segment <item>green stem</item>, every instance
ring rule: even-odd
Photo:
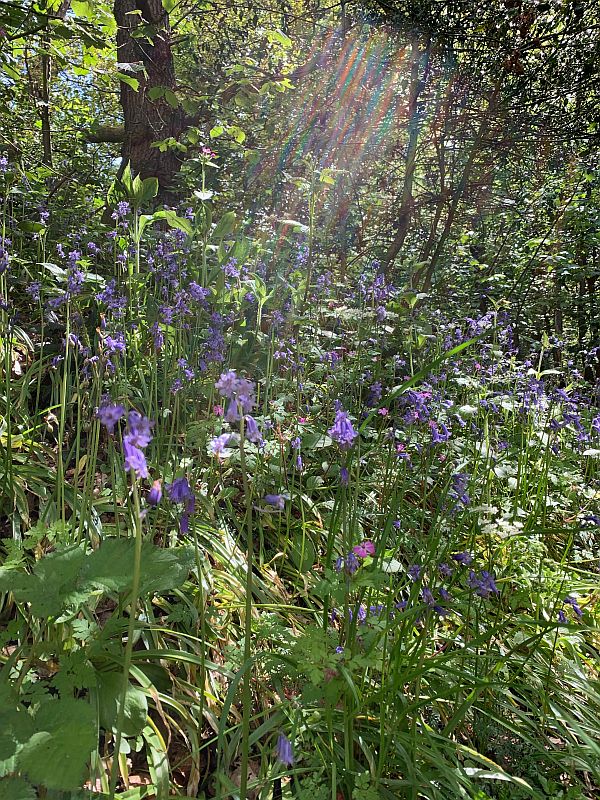
[[[240,456],[243,485],[245,497],[245,509],[247,537],[247,548],[245,612],[244,647],[244,662],[245,670],[242,694],[242,740],[240,790],[240,800],[246,800],[247,794],[250,728],[251,706],[251,688],[252,672],[250,668],[252,625],[252,612],[253,608],[252,599],[253,583],[252,579],[253,561],[252,499],[246,468],[244,420],[242,416],[240,427],[241,438],[240,445]]]
[[[135,544],[129,621],[123,666],[123,685],[120,705],[118,711],[117,726],[113,759],[111,769],[109,800],[114,800],[118,773],[118,767],[127,692],[129,685],[129,673],[131,665],[137,606],[139,598],[139,593],[141,574],[142,540],[142,529],[141,512],[137,481],[134,473],[132,470],[132,492],[134,507]]]

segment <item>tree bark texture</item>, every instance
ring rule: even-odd
[[[159,200],[168,201],[172,198],[175,179],[181,165],[181,156],[171,148],[162,153],[153,143],[172,137],[178,140],[186,125],[186,117],[181,107],[173,108],[162,96],[152,101],[148,95],[150,88],[159,87],[175,92],[176,80],[170,35],[169,18],[160,0],[114,0],[114,16],[118,26],[117,37],[117,56],[121,71],[139,81],[138,91],[121,80],[120,97],[124,120],[124,134],[122,148],[122,169],[129,162],[133,174],[139,174],[142,179],[153,176],[159,180]],[[126,65],[131,65],[128,72]]]

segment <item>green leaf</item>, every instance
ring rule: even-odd
[[[99,588],[112,592],[123,592],[131,587],[134,559],[134,539],[113,538],[104,540],[101,546],[87,557],[82,577],[86,586]],[[159,548],[147,541],[142,548],[142,571],[140,589],[142,594],[158,592],[174,588],[185,581],[193,564],[193,556],[190,550],[182,547],[166,549]]]
[[[149,88],[147,93],[150,100],[155,100],[160,98],[164,96],[165,92],[165,88],[161,86],[154,86]]]
[[[32,718],[21,706],[20,712],[14,708],[0,711],[0,777],[15,771],[16,767],[16,757],[23,744],[28,741],[35,729]],[[6,702],[6,698],[2,699]]]
[[[116,73],[118,79],[126,84],[136,92],[139,90],[139,80],[133,77],[126,75],[120,71]]]
[[[246,135],[244,131],[240,127],[236,125],[231,125],[233,126],[228,126],[227,130],[228,134],[232,136],[237,143],[241,144],[246,140]]]
[[[0,569],[0,591],[12,591],[17,601],[30,603],[32,613],[41,618],[56,617],[67,607],[72,606],[76,607],[87,597],[87,593],[78,587],[78,579],[85,556],[82,546],[74,545],[47,555],[36,564],[33,574],[19,573],[17,576],[13,570]]]
[[[85,778],[86,768],[92,750],[97,744],[97,734],[96,715],[89,702],[68,698],[44,702],[33,720],[37,730],[19,752],[17,761],[19,770],[25,773],[34,784],[39,784],[51,789],[66,791],[80,787]]]
[[[0,800],[34,800],[37,796],[35,789],[23,778],[15,777],[8,777],[0,780]]]
[[[218,222],[213,232],[214,238],[221,240],[231,233],[234,229],[237,222],[237,218],[235,212],[231,211],[225,213]]]
[[[291,39],[284,33],[281,30],[278,29],[274,30],[267,30],[266,35],[270,42],[280,44],[282,47],[287,48],[291,47],[293,43]]]
[[[170,227],[179,229],[185,232],[186,234],[191,235],[193,231],[193,228],[190,220],[178,216],[176,212],[172,210],[161,210],[154,214],[154,219],[165,219]]]
[[[175,109],[179,106],[179,100],[176,94],[172,90],[167,88],[164,92],[164,97],[167,102],[171,107]]]
[[[209,134],[210,138],[216,138],[220,136],[224,133],[225,129],[224,126],[220,125],[216,125],[210,130]]]
[[[155,177],[148,177],[142,181],[142,188],[140,197],[135,199],[141,204],[157,196],[159,187],[159,180]]]
[[[18,224],[19,229],[25,232],[32,233],[39,233],[46,230],[46,227],[42,223],[26,220],[21,220]]]
[[[123,673],[114,672],[101,672],[97,674],[98,688],[98,702],[100,723],[105,730],[110,731],[115,729],[121,704],[123,689]],[[129,683],[126,690],[122,733],[126,736],[138,736],[146,725],[148,710],[147,698],[143,691]]]

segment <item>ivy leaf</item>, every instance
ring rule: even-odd
[[[92,750],[97,744],[96,714],[91,705],[85,701],[66,698],[57,700],[51,700],[42,704],[34,720],[36,731],[19,752],[17,762],[19,770],[25,773],[34,784],[42,785],[50,789],[66,791],[80,787],[84,779],[87,764]]]

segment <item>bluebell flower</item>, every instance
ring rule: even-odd
[[[285,499],[284,495],[276,494],[267,494],[264,498],[265,503],[274,507],[279,510],[284,510],[285,506]]]
[[[97,409],[96,416],[107,429],[109,433],[113,433],[116,424],[125,414],[125,408],[121,405],[106,402]]]
[[[149,474],[145,456],[141,449],[132,444],[129,437],[125,435],[123,442],[124,458],[124,468],[128,471],[133,470],[137,478],[147,478]]]
[[[328,436],[339,444],[341,450],[348,450],[353,444],[354,440],[358,435],[353,426],[347,412],[340,408],[337,412],[334,424],[328,431]]]
[[[471,553],[467,551],[463,551],[465,552],[456,553],[451,556],[453,560],[460,564],[464,566],[470,565],[473,561],[473,557]]]
[[[292,766],[294,763],[294,758],[292,745],[289,739],[281,732],[278,737],[277,746],[277,758],[284,766]]]
[[[151,429],[154,423],[137,412],[132,410],[128,415],[128,426],[127,437],[131,445],[142,448],[146,447],[152,439]]]
[[[571,595],[564,598],[564,603],[571,606],[574,612],[577,616],[581,618],[583,616],[583,612],[581,608],[577,602],[577,598]]]
[[[155,480],[147,496],[147,501],[150,506],[157,506],[160,502],[162,498],[162,488],[160,480]]]
[[[253,443],[260,443],[263,441],[255,419],[251,415],[247,415],[244,417],[245,427],[245,435],[248,440]]]

